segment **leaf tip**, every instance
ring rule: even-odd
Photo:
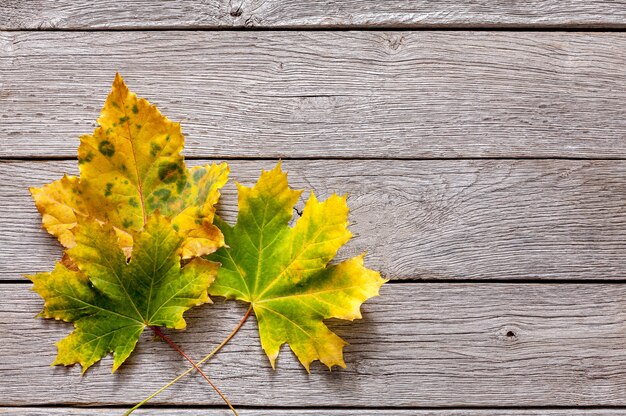
[[[115,359],[114,362],[114,363],[111,369],[111,374],[114,374],[121,365],[121,363],[115,363]],[[83,369],[83,374],[86,370],[87,369]]]
[[[42,192],[42,188],[34,187],[29,187],[29,192],[34,199]]]
[[[113,84],[115,87],[115,85],[124,84],[124,82],[123,78],[119,72],[116,72]]]
[[[270,362],[271,366],[273,370],[276,370],[276,361],[278,354],[278,352],[270,354],[267,354],[267,351],[266,353]]]
[[[218,165],[217,165],[219,169],[221,169],[224,173],[228,174],[231,172],[230,167],[230,166],[227,162],[223,162]]]

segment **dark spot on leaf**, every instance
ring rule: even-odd
[[[173,227],[175,231],[179,231],[179,225],[177,224],[172,224],[172,228]]]
[[[114,101],[112,102],[111,103],[114,108],[118,108],[118,109],[120,108],[117,102]]]
[[[150,152],[151,156],[155,157],[161,150],[161,148],[158,144],[154,143],[151,143],[151,148]]]
[[[138,113],[138,109],[137,105],[133,105],[132,110],[133,113],[136,114]]]
[[[109,196],[113,193],[111,192],[112,190],[113,184],[111,183],[107,183],[105,187],[105,190],[104,194],[105,196]]]
[[[181,176],[177,182],[176,187],[177,187],[177,191],[180,195],[181,194],[187,184],[187,182],[185,176]]]
[[[92,161],[94,155],[93,154],[90,150],[83,158],[79,157],[78,162],[79,164],[88,163]]]
[[[124,116],[119,118],[119,123],[122,124],[128,121],[129,119],[129,117],[128,116]]]
[[[128,200],[130,206],[134,207],[138,207],[138,203],[136,199],[134,198],[130,198],[129,201]]]
[[[182,176],[183,172],[182,166],[178,163],[174,162],[164,163],[159,166],[158,171],[158,175],[161,181],[167,184],[173,183],[178,181],[181,176]]]
[[[110,141],[106,140],[105,140],[101,142],[100,143],[98,148],[100,152],[100,153],[107,157],[111,157],[115,152],[115,147]]]
[[[201,169],[196,170],[193,175],[193,179],[196,183],[197,182],[206,174],[206,170],[205,168],[201,168]]]
[[[165,139],[167,143],[168,142],[170,141],[170,135],[167,135]]]
[[[139,131],[142,127],[142,125],[140,124],[136,124],[137,131],[138,129]]]
[[[163,201],[167,201],[169,199],[171,195],[171,191],[168,189],[160,189],[156,191],[155,190],[154,195]]]
[[[124,219],[122,224],[124,228],[129,228],[133,225],[133,221],[129,219]]]

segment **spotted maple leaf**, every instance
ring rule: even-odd
[[[80,177],[66,176],[41,188],[30,189],[37,207],[42,215],[43,226],[68,249],[76,244],[76,228],[80,218],[90,217],[112,225],[118,234],[121,245],[129,256],[133,243],[131,233],[141,230],[151,214],[157,211],[171,220],[179,235],[184,238],[180,254],[186,259],[211,253],[224,244],[222,233],[212,224],[220,189],[227,180],[229,169],[227,164],[215,164],[187,169],[182,154],[184,140],[179,123],[174,123],[161,114],[156,107],[129,90],[118,73],[98,121],[98,126],[92,134],[81,137],[78,152]]]

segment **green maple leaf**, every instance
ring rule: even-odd
[[[232,227],[219,219],[215,222],[224,234],[227,246],[206,257],[222,264],[208,292],[212,295],[237,299],[250,303],[257,318],[262,346],[274,367],[282,343],[287,342],[308,372],[311,361],[319,360],[330,368],[334,365],[345,367],[343,356],[344,341],[326,327],[322,320],[332,318],[351,320],[361,317],[360,306],[366,299],[378,295],[379,289],[384,282],[379,273],[364,267],[362,255],[334,265],[327,265],[334,257],[338,249],[352,237],[348,229],[348,209],[345,198],[334,195],[320,203],[312,193],[306,204],[302,215],[293,228],[289,226],[294,206],[302,192],[288,188],[287,177],[278,166],[270,172],[263,172],[255,187],[249,188],[238,184],[239,200],[239,211],[236,224]]]
[[[29,277],[34,283],[34,290],[46,301],[40,316],[74,323],[75,329],[69,336],[57,343],[58,355],[53,365],[81,363],[84,371],[110,352],[114,353],[113,372],[130,356],[144,328],[151,326],[162,326],[178,329],[186,328],[183,312],[194,306],[209,302],[207,290],[215,275],[216,264],[201,258],[195,258],[181,268],[180,255],[184,238],[175,231],[169,220],[158,214],[153,214],[142,230],[133,235],[134,247],[131,258],[128,262],[113,228],[110,224],[100,225],[96,220],[86,219],[80,222],[75,230],[75,246],[66,252],[78,270],[71,270],[59,262],[52,272],[37,274]]]

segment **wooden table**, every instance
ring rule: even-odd
[[[285,348],[274,372],[261,350],[253,318],[205,369],[244,415],[434,415],[622,415],[626,409],[626,2],[604,0],[527,1],[521,2],[358,0],[307,2],[292,0],[135,2],[93,1],[0,0],[0,415],[119,414],[187,367],[176,353],[146,333],[128,362],[112,376],[110,356],[81,378],[79,368],[49,368],[56,352],[54,345],[72,326],[33,318],[43,304],[22,275],[51,269],[62,248],[44,232],[27,189],[77,171],[75,155],[79,136],[92,130],[116,70],[124,76],[129,86],[183,126],[190,165],[225,159],[232,165],[233,178],[248,185],[281,157],[294,186],[314,189],[319,197],[348,192],[354,238],[341,252],[342,258],[367,250],[366,263],[391,279],[379,297],[365,303],[363,321],[330,324],[350,345],[345,349],[347,369],[330,372],[317,362],[309,376]],[[245,310],[243,305],[218,301],[215,305],[191,310],[188,331],[170,333],[191,355],[200,358],[231,331]],[[141,415],[228,415],[219,398],[195,375],[153,400]],[[236,217],[236,187],[228,184],[219,212],[230,221]]]

